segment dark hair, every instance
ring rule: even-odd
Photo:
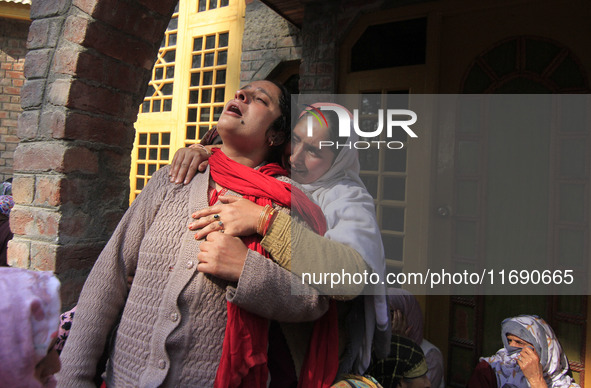
[[[291,138],[291,94],[283,84],[270,80],[265,80],[275,85],[280,91],[279,101],[278,102],[280,110],[280,115],[270,126],[269,130],[275,131],[278,135],[278,139],[283,139],[279,143],[272,146],[270,148],[268,159],[269,162],[275,162],[281,164],[283,151],[285,145],[288,144]]]
[[[210,145],[217,145],[222,144],[222,140],[218,133],[217,128],[215,125],[211,127],[201,139],[200,144],[205,146]]]

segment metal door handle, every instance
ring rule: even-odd
[[[440,205],[437,209],[437,215],[441,217],[448,217],[450,214],[450,210],[449,206],[445,205],[441,206]]]

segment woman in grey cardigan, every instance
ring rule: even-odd
[[[328,310],[328,300],[311,290],[292,294],[290,273],[272,261],[245,247],[241,240],[219,232],[207,239],[207,250],[198,257],[202,241],[196,241],[187,226],[194,212],[207,206],[212,191],[223,189],[210,178],[209,169],[184,187],[170,183],[167,166],[155,174],[125,214],[91,272],[82,290],[72,328],[62,354],[62,371],[57,377],[59,387],[92,387],[98,360],[105,349],[107,338],[121,315],[104,377],[108,388],[128,386],[141,387],[204,387],[213,386],[222,352],[227,320],[227,301],[261,317],[284,322],[310,321],[319,318]],[[218,130],[224,141],[222,152],[233,162],[254,168],[266,161],[273,148],[279,148],[289,137],[289,96],[279,86],[267,81],[257,81],[241,89],[225,107],[218,123]],[[133,275],[133,283],[128,292],[127,277]]]

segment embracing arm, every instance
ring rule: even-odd
[[[344,244],[320,236],[298,222],[292,222],[292,217],[278,210],[273,217],[261,244],[279,265],[301,277],[304,272],[315,272],[317,277],[321,274],[329,273],[348,274],[363,273],[369,270],[360,254],[354,249]],[[222,221],[226,235],[239,236],[246,236],[257,232],[259,220],[263,207],[245,199],[232,196],[224,196],[219,198],[223,204],[209,207],[192,214],[196,220],[189,225],[190,230],[196,230],[195,239],[201,239],[220,229],[219,222]],[[350,299],[360,293],[365,284],[361,283],[346,287],[341,284],[336,284],[331,289],[331,284],[325,285],[316,285],[320,291],[328,295],[345,295],[341,299]],[[292,253],[297,263],[296,269],[292,264]],[[330,274],[327,279],[331,278]]]
[[[152,178],[149,183],[127,211],[94,265],[85,283],[77,305],[75,318],[67,341],[61,355],[62,369],[56,376],[60,387],[95,387],[93,381],[98,361],[104,350],[107,337],[124,306],[128,291],[127,278],[135,273],[140,244],[144,235],[152,221],[166,191],[158,189],[169,180],[165,172],[159,171]]]
[[[337,241],[330,240],[311,231],[298,222],[294,222],[288,214],[278,213],[261,243],[279,265],[293,272],[300,277],[306,274],[315,273],[318,280],[321,275],[324,281],[324,274],[328,274],[327,281],[314,285],[322,292],[329,295],[341,295],[351,299],[362,291],[364,284],[348,284],[343,280],[337,282],[337,277],[341,277],[345,274],[353,275],[363,273],[370,270],[360,254],[353,248]],[[297,265],[291,265],[295,261]]]
[[[211,149],[219,146],[213,146],[215,145],[203,146],[200,144],[194,144],[188,147],[178,149],[173,157],[169,173],[170,182],[178,184],[182,183],[186,185],[190,182],[197,172],[204,172],[208,164],[208,160],[211,155]]]

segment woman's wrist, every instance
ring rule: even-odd
[[[531,388],[547,388],[547,385],[545,381],[542,377],[541,377],[534,381],[529,381]]]
[[[267,219],[265,223],[262,236],[265,236],[270,228],[276,216],[277,212],[275,209],[272,209],[272,210]]]
[[[521,369],[529,383],[531,388],[542,388],[540,387],[546,388],[547,386],[546,382],[544,379],[541,364],[539,364],[537,370],[533,371],[530,369],[526,368],[527,370]]]
[[[211,151],[205,146],[199,143],[197,143],[189,146],[189,148],[194,149],[200,149],[204,151],[209,156],[207,157],[211,156]]]
[[[259,215],[258,221],[257,223],[256,232],[262,236],[265,236],[271,225],[274,219],[276,214],[276,210],[270,205],[266,205],[261,211]]]

